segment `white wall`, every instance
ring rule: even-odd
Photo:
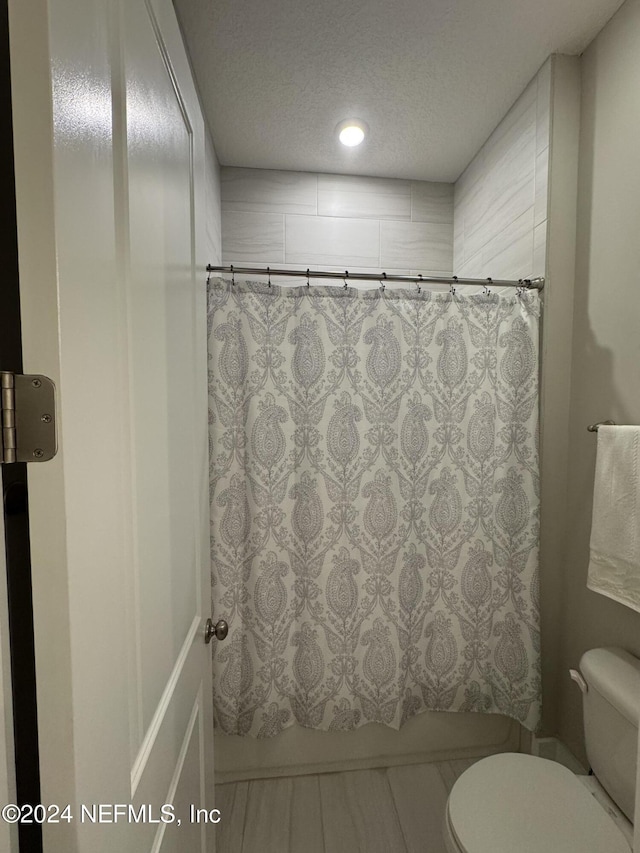
[[[569,433],[568,514],[565,557],[558,567],[564,578],[559,719],[559,734],[577,754],[582,754],[581,694],[565,675],[568,668],[577,666],[582,652],[591,647],[617,644],[640,657],[640,614],[586,589],[596,437],[585,429],[589,423],[610,418],[621,424],[640,424],[640,146],[640,0],[628,0],[583,54],[575,296],[573,320],[573,347]]]
[[[238,266],[280,266],[395,273],[451,274],[453,237],[453,188],[451,184],[351,176],[223,167],[222,172],[222,245],[223,263]]]
[[[562,590],[563,558],[567,528],[568,432],[571,377],[573,300],[574,296],[577,189],[577,168],[580,118],[580,58],[575,56],[553,56],[551,68],[551,122],[548,193],[545,288],[543,294],[544,310],[542,327],[540,392],[541,400],[540,455],[541,487],[540,573],[542,687],[543,693],[542,734],[553,735],[557,734],[557,701],[560,660],[559,652],[562,616],[560,604]]]
[[[454,207],[454,273],[465,277],[526,278],[545,275],[545,263],[551,76],[551,61],[547,60],[455,184]]]

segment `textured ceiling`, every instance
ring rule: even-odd
[[[621,4],[621,0],[174,0],[221,165],[373,175],[440,181],[455,181],[550,53],[580,53]],[[346,150],[336,139],[335,126],[349,116],[366,120],[371,132],[359,149]]]

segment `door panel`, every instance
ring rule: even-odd
[[[105,851],[214,850],[212,826],[189,824],[185,805],[212,809],[213,776],[210,648],[203,643],[204,622],[209,614],[205,266],[204,124],[170,0],[10,0],[25,369],[51,374],[59,387],[59,456],[31,471],[29,483],[43,803],[70,803],[75,815],[85,803],[132,803],[157,817],[163,804],[173,804],[181,823],[80,823],[44,826],[45,853],[94,853]]]
[[[135,468],[134,533],[136,544],[136,632],[138,640],[139,709],[144,737],[194,621],[200,619],[198,531],[198,484],[195,477],[194,416],[196,353],[193,346],[194,286],[185,286],[185,271],[189,285],[193,263],[193,219],[192,132],[147,10],[143,4],[129,4],[125,13],[125,52],[130,265],[129,297],[130,385]]]
[[[14,750],[9,636],[6,575],[4,521],[3,513],[0,511],[0,803],[16,803],[16,791],[14,767]],[[18,853],[18,826],[0,820],[0,850],[10,853]]]

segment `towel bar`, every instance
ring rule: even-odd
[[[599,422],[587,426],[587,430],[590,432],[597,432],[600,426],[605,425],[616,425],[616,422],[612,420],[607,420]]]

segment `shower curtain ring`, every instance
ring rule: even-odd
[[[457,276],[453,276],[451,281],[450,284],[450,293],[453,297],[454,294],[455,296],[456,290],[454,286],[454,282],[456,285],[458,282],[458,278]]]
[[[348,284],[347,280],[349,276],[349,273],[347,269],[343,278],[344,286],[344,288],[345,292],[348,288]]]
[[[487,282],[484,286],[484,292],[485,296],[490,294],[490,290],[489,289],[488,284],[492,284],[492,278],[488,276],[487,281]]]
[[[418,277],[420,281],[416,282],[417,288],[417,293],[420,294],[421,294],[422,291],[421,286],[422,278],[423,278],[421,274],[420,273]]]
[[[232,277],[232,286],[235,286],[235,273],[233,265],[231,265],[230,268],[231,273]]]
[[[383,294],[385,290],[385,286],[386,272],[382,272],[381,283],[381,291]]]
[[[309,268],[307,268],[306,273],[306,285],[308,289],[310,286],[310,272]]]
[[[268,287],[271,288],[271,276],[270,269],[271,268],[267,267],[268,279]]]

